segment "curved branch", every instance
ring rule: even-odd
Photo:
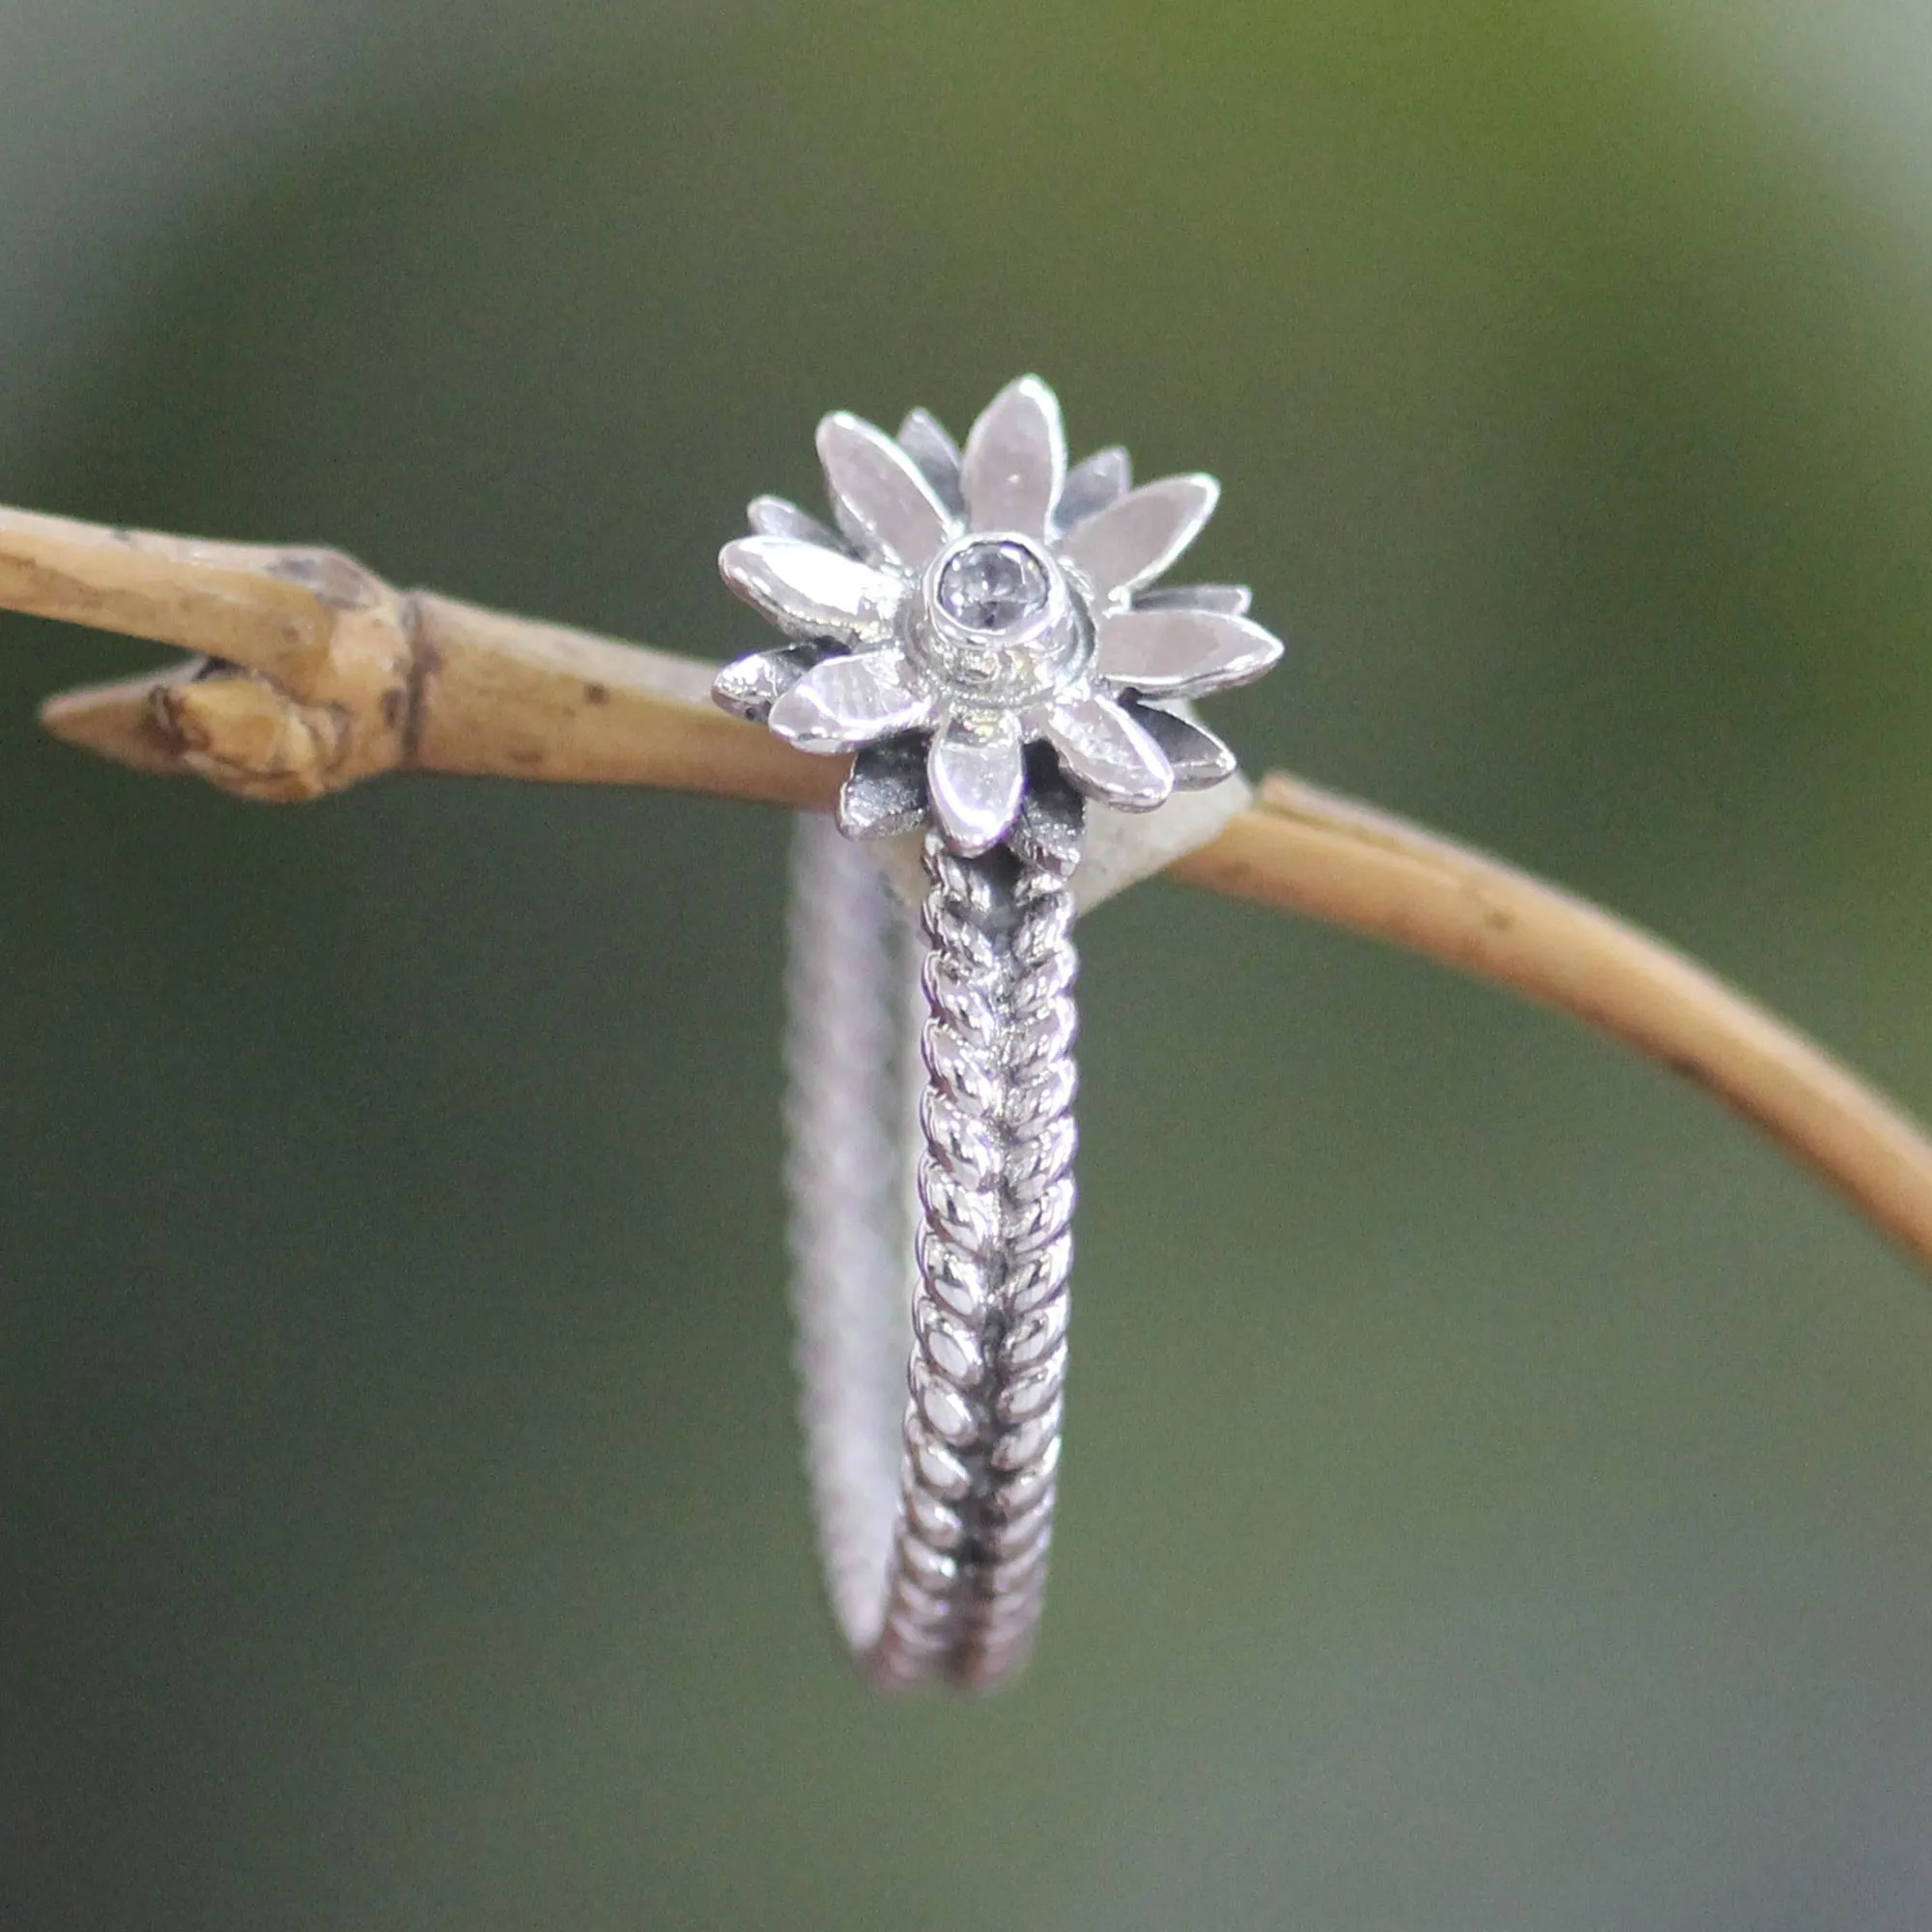
[[[1711,1093],[1825,1177],[1876,1223],[1932,1269],[1932,1146],[1917,1123],[1806,1037],[1660,940],[1550,884],[1394,817],[1285,776],[1264,779],[1256,804],[1209,844],[1169,867],[1170,876],[1236,896],[1283,907],[1415,952],[1585,1021]]]
[[[708,704],[709,665],[391,586],[336,552],[200,543],[0,509],[0,607],[123,632],[203,653],[201,662],[50,698],[41,716],[55,735],[150,773],[194,773],[244,797],[281,801],[314,797],[384,771],[416,770],[696,790],[806,809],[829,808],[842,773],[838,761],[809,757]],[[1932,1269],[1932,1144],[1913,1122],[1804,1037],[1656,939],[1525,873],[1384,814],[1279,775],[1264,781],[1255,806],[1168,869],[1193,885],[1288,909],[1412,950],[1584,1020],[1710,1091],[1825,1177],[1880,1227]]]

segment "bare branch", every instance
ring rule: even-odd
[[[148,773],[195,773],[242,796],[277,801],[312,798],[385,771],[415,770],[695,790],[813,810],[831,805],[842,761],[809,757],[714,709],[705,698],[712,666],[388,585],[336,552],[203,543],[0,510],[0,607],[145,637],[203,654],[199,663],[50,698],[41,716],[55,735]],[[1407,948],[1588,1022],[1707,1089],[1823,1175],[1879,1226],[1932,1268],[1932,1145],[1911,1121],[1809,1041],[1656,939],[1539,880],[1382,813],[1277,775],[1265,781],[1256,806],[1169,869],[1181,881],[1288,909]]]
[[[831,807],[843,765],[809,756],[720,711],[707,699],[713,666],[430,595],[395,590],[353,559],[327,550],[208,543],[0,509],[0,607],[151,639],[201,654],[209,662],[58,695],[42,706],[42,723],[57,737],[151,773],[194,774],[239,795],[279,803],[312,798],[387,771],[406,770],[697,790],[809,809]]]
[[[1241,815],[1210,844],[1172,865],[1169,875],[1219,892],[1282,907],[1408,949],[1574,1016],[1629,1044],[1721,1099],[1827,1178],[1875,1222],[1932,1268],[1932,1147],[1918,1125],[1808,1039],[1660,940],[1545,882],[1386,814],[1282,775],[1264,779],[1255,809]]]

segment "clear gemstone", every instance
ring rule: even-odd
[[[1044,564],[1029,549],[1009,541],[989,541],[964,547],[949,560],[941,574],[935,594],[942,609],[960,625],[975,631],[995,633],[1011,629],[1038,615],[1047,606],[1051,588]]]

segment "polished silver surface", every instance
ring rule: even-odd
[[[1069,469],[1058,401],[1032,376],[1000,392],[960,446],[926,411],[908,413],[895,439],[842,412],[824,418],[817,440],[836,529],[782,499],[761,497],[719,561],[725,582],[790,639],[724,668],[713,689],[718,703],[813,753],[853,754],[836,823],[801,820],[794,856],[787,1036],[790,1226],[808,1456],[831,1596],[844,1636],[870,1681],[893,1690],[939,1680],[990,1690],[1018,1670],[1033,1648],[1045,1578],[1061,1443],[1074,1197],[1074,892],[1090,805],[1142,813],[1234,774],[1234,753],[1188,713],[1186,700],[1259,677],[1281,654],[1236,586],[1151,587],[1206,525],[1219,493],[1211,477],[1184,474],[1134,488],[1125,450],[1106,448]],[[923,899],[916,934],[857,842],[923,831]]]
[[[989,852],[1009,833],[1025,788],[1027,746],[1050,745],[1066,779],[1088,798],[1122,810],[1153,810],[1180,784],[1214,783],[1233,763],[1191,754],[1178,770],[1137,708],[1251,682],[1279,658],[1280,643],[1244,617],[1245,592],[1216,585],[1197,593],[1149,591],[1205,526],[1219,496],[1211,477],[1179,474],[1131,489],[1125,451],[1106,449],[1068,470],[1059,406],[1045,384],[1029,376],[1004,389],[975,424],[961,455],[934,417],[914,411],[897,440],[849,413],[825,418],[817,441],[838,535],[781,500],[761,497],[751,508],[753,534],[725,545],[719,563],[727,584],[792,638],[823,646],[821,661],[802,666],[794,652],[759,653],[727,668],[718,698],[810,752],[840,753],[917,733],[924,742],[930,811],[955,851]],[[967,598],[995,558],[1009,559],[1037,594]],[[855,809],[846,829],[857,837],[875,835],[877,812]]]

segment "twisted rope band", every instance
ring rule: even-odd
[[[929,833],[916,1003],[894,946],[898,921],[871,864],[823,820],[805,818],[795,843],[788,1037],[791,1237],[808,1455],[831,1595],[847,1640],[870,1680],[895,1690],[939,1679],[989,1690],[1021,1668],[1031,1649],[1042,1599],[1059,1458],[1074,1196],[1073,899],[1063,876],[999,852],[965,860]],[[920,1151],[913,1204],[892,1146],[905,1135],[905,1083],[916,1089]],[[923,1011],[916,1058],[900,1044],[912,1010]]]

